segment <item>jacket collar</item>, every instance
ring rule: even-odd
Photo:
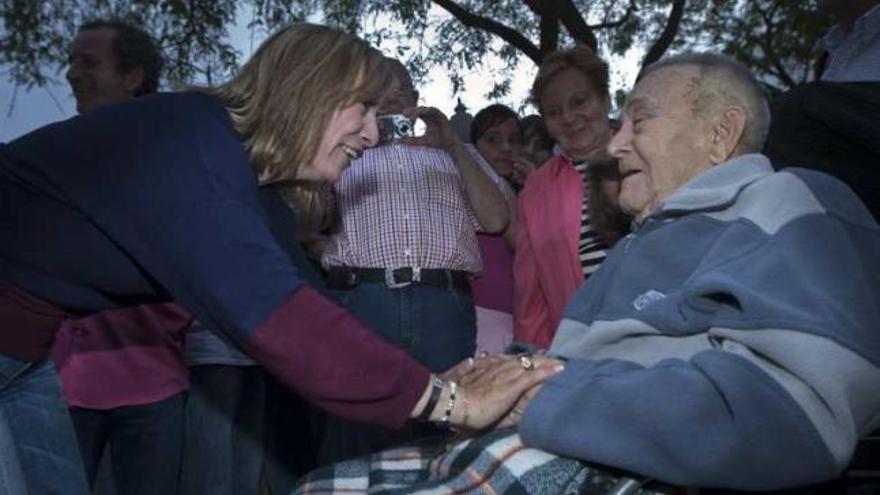
[[[753,182],[774,172],[769,159],[764,155],[758,153],[741,155],[715,166],[694,178],[672,194],[661,204],[659,212],[652,216],[664,216],[687,212],[716,209],[732,204],[743,189]]]
[[[864,46],[875,36],[880,32],[880,5],[875,5],[856,20],[850,32],[845,32],[839,24],[833,26],[825,36],[819,39],[817,43],[819,47],[831,52],[835,51],[847,38],[852,37],[858,42],[860,46]]]

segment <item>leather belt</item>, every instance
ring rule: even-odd
[[[333,267],[328,270],[327,281],[327,288],[334,290],[349,290],[362,283],[380,283],[389,288],[400,288],[415,284],[443,288],[449,287],[464,291],[470,290],[467,272],[458,270],[436,269],[424,269],[417,267],[405,267],[394,269],[343,267]]]

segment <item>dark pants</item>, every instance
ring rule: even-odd
[[[370,328],[387,341],[403,349],[433,372],[443,372],[473,354],[476,349],[476,328],[474,304],[469,290],[460,290],[450,287],[442,288],[415,284],[393,289],[377,283],[365,283],[348,290],[335,292],[337,299]],[[320,464],[338,461],[366,454],[415,439],[439,434],[436,429],[421,424],[399,431],[392,431],[381,427],[358,424],[338,418],[327,418],[318,458]]]
[[[183,442],[185,391],[151,404],[119,407],[107,410],[72,408],[70,410],[89,484],[94,486],[104,449],[109,445],[115,490],[120,495],[156,494],[160,493],[177,494]]]
[[[264,481],[271,494],[290,494],[301,477],[317,467],[316,456],[317,445],[324,414],[309,404],[297,394],[271,377],[267,377],[266,390],[266,442],[265,446]]]
[[[264,370],[257,366],[201,365],[190,367],[190,394],[186,409],[186,431],[185,452],[181,478],[181,495],[199,495],[208,493],[218,495],[245,495],[258,493],[263,457],[265,382]]]

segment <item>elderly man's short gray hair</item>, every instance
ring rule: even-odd
[[[696,67],[699,71],[699,80],[693,96],[694,111],[701,116],[709,115],[713,110],[718,110],[718,105],[736,105],[744,107],[747,117],[743,136],[737,150],[740,153],[758,152],[762,150],[768,134],[770,122],[770,112],[765,90],[746,67],[727,55],[712,53],[687,53],[665,58],[647,67],[641,77],[663,68],[686,65]]]

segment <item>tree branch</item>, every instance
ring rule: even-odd
[[[670,14],[666,24],[661,34],[650,48],[644,58],[640,72],[646,67],[652,63],[660,59],[669,47],[677,34],[683,17],[686,0],[674,0]]]
[[[517,48],[538,65],[542,59],[542,55],[538,47],[516,30],[489,18],[477,15],[465,9],[455,2],[451,0],[431,0],[436,4],[451,14],[463,24],[468,27],[480,29],[495,35]]]
[[[526,5],[534,15],[538,17],[539,21],[539,44],[538,44],[542,59],[536,62],[538,66],[542,62],[544,57],[557,50],[560,32],[560,28],[558,16],[552,4],[554,0],[523,0]]]
[[[611,21],[594,25],[587,26],[593,31],[601,29],[605,29],[614,28],[618,27],[624,24],[630,18],[632,13],[637,10],[636,7],[636,0],[631,0],[629,5],[626,10],[625,14],[619,19],[615,21]]]
[[[783,65],[773,46],[773,35],[776,25],[773,21],[772,16],[776,11],[768,13],[763,10],[756,3],[755,7],[765,24],[765,30],[764,34],[760,39],[759,44],[764,52],[771,65],[775,70],[775,74],[787,88],[795,87],[796,83]]]
[[[556,50],[558,46],[559,34],[560,29],[559,20],[554,12],[545,12],[540,18],[540,50],[543,56],[548,55]]]
[[[8,108],[6,114],[7,119],[11,117],[14,109],[18,94],[20,84],[16,82],[14,85],[12,97],[11,97]]]
[[[554,9],[558,17],[569,33],[575,40],[588,46],[596,53],[598,49],[598,42],[592,30],[587,24],[580,12],[571,0],[553,0]]]
[[[541,17],[546,13],[547,9],[546,0],[524,0],[524,2],[529,8],[532,12]]]

